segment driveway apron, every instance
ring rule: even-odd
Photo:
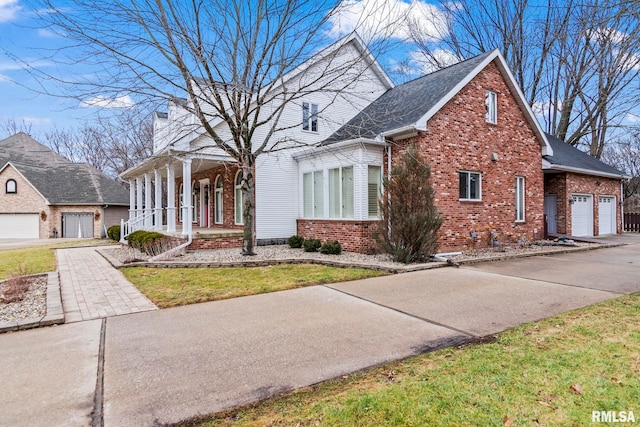
[[[82,248],[58,249],[57,255],[63,306],[66,323],[95,319],[152,310],[158,309],[123,276],[121,272],[114,268],[98,253],[94,247],[84,247]]]

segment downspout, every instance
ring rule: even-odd
[[[392,148],[391,143],[387,148],[387,177],[388,181],[390,180],[391,176],[391,168],[392,162],[391,158],[392,152]],[[387,217],[388,225],[387,223],[388,236],[390,239],[391,235],[391,228],[390,219],[387,211]],[[389,206],[391,202],[391,197],[389,192],[387,190],[387,206]]]

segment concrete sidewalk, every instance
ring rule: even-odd
[[[640,290],[640,245],[633,245],[603,250],[476,265],[471,268],[431,270],[326,286],[319,286],[196,305],[111,317],[101,321],[82,322],[45,329],[0,335],[0,382],[12,388],[12,393],[0,393],[0,425],[92,425],[91,411],[108,426],[134,425],[147,426],[173,422],[265,398],[281,392],[316,383],[371,366],[494,333],[519,324]],[[573,282],[571,271],[579,275],[580,285]]]

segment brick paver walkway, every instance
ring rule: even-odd
[[[88,320],[158,309],[142,294],[123,276],[121,272],[114,268],[93,247],[81,248],[58,249],[57,254],[62,300],[66,323]]]

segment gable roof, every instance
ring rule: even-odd
[[[50,204],[101,205],[129,205],[129,193],[125,188],[90,165],[82,163],[74,163],[59,155],[22,132],[0,141],[0,172],[10,165],[16,169]]]
[[[331,144],[339,141],[363,138],[371,139],[406,132],[410,130],[426,130],[427,121],[434,115],[489,64],[495,61],[506,82],[543,148],[543,154],[552,154],[552,150],[546,140],[545,136],[500,52],[496,49],[426,75],[390,89],[328,138],[322,144]]]
[[[546,134],[548,140],[553,150],[553,156],[543,156],[547,163],[543,163],[543,169],[548,170],[557,170],[595,175],[607,177],[624,178],[628,178],[626,174],[582,151],[552,135]]]

